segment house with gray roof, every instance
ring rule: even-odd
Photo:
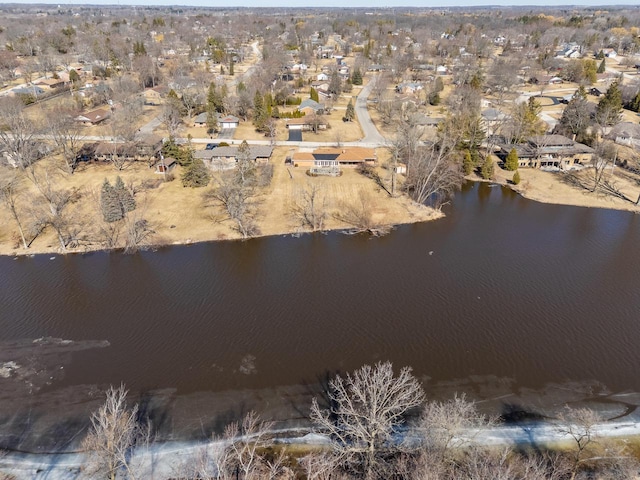
[[[194,153],[194,157],[202,160],[210,168],[217,171],[234,169],[236,165],[239,146],[224,146],[206,150],[199,150]],[[269,146],[255,145],[249,145],[249,158],[255,162],[264,164],[268,162],[273,152],[273,147]]]
[[[545,168],[550,169],[569,170],[591,165],[594,151],[591,147],[574,141],[564,136],[555,134],[534,136],[524,143],[514,144],[503,144],[499,145],[500,150],[497,155],[503,162],[511,150],[515,149],[518,156],[519,167]]]
[[[629,122],[622,122],[612,127],[610,131],[606,136],[606,138],[612,140],[618,144],[640,149],[640,124],[636,124]]]

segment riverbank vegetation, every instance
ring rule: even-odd
[[[363,367],[351,373],[337,376],[327,383],[321,396],[313,399],[308,418],[313,426],[305,437],[285,440],[274,432],[272,423],[252,411],[229,424],[209,444],[182,449],[169,456],[154,455],[153,425],[137,405],[127,406],[127,393],[124,386],[108,389],[105,403],[92,416],[90,428],[82,444],[83,462],[77,469],[92,478],[166,478],[149,472],[173,471],[172,478],[225,479],[449,479],[538,479],[637,478],[640,467],[630,443],[601,434],[604,419],[596,412],[587,408],[564,406],[556,417],[519,422],[518,427],[529,432],[527,442],[515,444],[509,434],[500,434],[514,418],[488,416],[462,394],[445,401],[427,401],[421,384],[407,367],[395,373],[390,362]]]

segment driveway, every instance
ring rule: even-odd
[[[218,134],[218,139],[233,139],[235,129],[233,128],[222,128]]]
[[[355,106],[355,111],[359,122],[364,134],[364,138],[360,142],[375,144],[385,144],[386,140],[378,131],[369,114],[367,106],[367,101],[373,87],[378,80],[378,76],[374,76],[370,81],[361,91],[357,98]]]

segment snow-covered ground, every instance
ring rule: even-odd
[[[183,442],[157,443],[135,453],[130,463],[137,473],[136,477],[151,480],[163,480],[188,475],[203,458],[212,458],[223,445],[220,440],[206,443]],[[18,480],[76,480],[98,478],[81,471],[88,458],[82,453],[46,454],[30,454],[10,452],[0,459],[0,473],[10,474]],[[510,426],[500,426],[479,430],[471,430],[462,435],[460,440],[478,443],[487,447],[526,445],[537,446],[558,446],[571,443],[571,439],[567,434],[560,432],[558,425],[550,422],[533,422]],[[593,432],[595,437],[620,438],[640,436],[640,423],[635,421],[602,423],[594,427]],[[325,445],[330,442],[325,436],[301,431],[288,431],[289,437],[278,439],[278,443],[302,445]]]

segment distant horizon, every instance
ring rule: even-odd
[[[349,6],[337,0],[329,0],[320,6],[309,5],[308,1],[294,0],[277,0],[271,5],[260,4],[256,5],[255,2],[239,1],[235,2],[195,0],[180,3],[170,0],[134,0],[118,1],[110,0],[87,2],[81,0],[68,2],[61,2],[53,0],[27,1],[18,0],[16,1],[3,3],[4,6],[15,5],[57,5],[61,7],[84,6],[91,7],[122,6],[166,7],[170,6],[181,7],[238,8],[308,8],[315,9],[348,8],[376,9],[413,8],[454,8],[483,7],[490,8],[494,7],[541,8],[589,8],[598,7],[609,8],[613,7],[628,8],[640,8],[638,4],[628,3],[621,3],[616,1],[588,0],[580,4],[550,4],[548,0],[533,1],[529,0],[489,0],[465,0],[466,4],[462,5],[454,0],[438,0],[434,3],[428,5],[424,0],[418,1],[408,1],[400,5],[389,5],[386,1],[370,0],[352,0]]]

